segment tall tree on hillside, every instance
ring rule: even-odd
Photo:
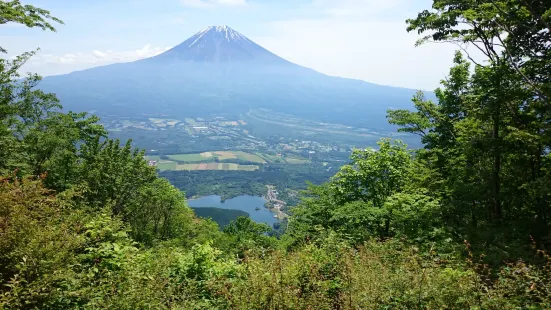
[[[60,113],[61,106],[55,94],[45,93],[36,88],[42,79],[38,74],[30,74],[22,80],[19,72],[25,64],[36,52],[27,52],[11,60],[0,58],[0,173],[7,174],[17,170],[22,174],[43,175],[51,174],[46,180],[46,184],[51,188],[58,190],[64,190],[70,184],[73,173],[73,168],[76,157],[78,144],[87,141],[93,141],[95,137],[106,136],[106,131],[96,123],[100,120],[96,116],[88,117],[86,113]],[[17,1],[0,2],[0,25],[12,22],[22,24],[30,28],[37,27],[45,30],[56,31],[52,24],[56,22],[62,24],[61,20],[50,15],[50,12],[30,5],[24,5]],[[5,49],[0,48],[5,54]]]
[[[361,243],[368,238],[375,237],[382,239],[398,235],[412,237],[413,232],[418,233],[418,225],[430,229],[427,219],[435,216],[426,216],[438,209],[437,200],[424,194],[427,189],[419,188],[413,178],[416,169],[412,152],[407,150],[407,146],[399,141],[392,142],[387,138],[379,142],[379,150],[367,149],[363,150],[357,149],[353,151],[350,164],[343,166],[331,181],[319,186],[311,185],[301,203],[293,209],[287,232],[297,240],[306,240],[317,237],[330,230],[338,232],[348,238],[354,243]],[[408,225],[403,223],[414,221]]]
[[[20,77],[19,70],[35,52],[27,52],[11,60],[0,58],[0,173],[6,173],[16,168],[21,162],[19,147],[18,139],[14,132],[21,127],[20,116],[32,114],[24,108],[29,108],[29,103],[35,112],[43,108],[57,107],[57,99],[32,89],[40,79],[37,75],[30,75],[22,82],[17,82]],[[23,5],[18,1],[0,2],[0,25],[12,22],[26,25],[28,27],[39,27],[46,30],[56,31],[51,22],[63,23],[58,19],[51,16],[49,12],[29,5]],[[0,47],[0,53],[7,53],[6,49]]]
[[[550,40],[551,2],[538,0],[434,0],[432,9],[421,12],[416,18],[408,20],[408,30],[426,35],[417,43],[434,42],[450,42],[458,45],[475,65],[474,72],[470,72],[466,63],[456,57],[456,64],[442,90],[437,90],[438,104],[432,105],[416,98],[417,112],[401,111],[389,111],[390,122],[402,126],[402,130],[419,133],[423,136],[427,157],[433,157],[426,162],[438,172],[444,186],[440,186],[453,210],[449,215],[460,228],[464,222],[476,227],[483,222],[490,224],[519,223],[502,227],[506,229],[513,227],[540,237],[547,234],[551,199],[545,187],[550,185],[549,162],[549,150],[551,146],[551,133],[549,125],[551,114],[551,49]],[[486,57],[483,61],[468,54],[474,48]],[[471,210],[469,218],[464,210]]]
[[[18,72],[28,59],[33,56],[33,52],[24,54],[11,61],[0,58],[0,136],[0,175],[8,175],[17,170],[19,176],[41,177],[46,188],[61,192],[72,189],[68,195],[74,194],[80,205],[84,202],[89,211],[95,212],[111,206],[111,213],[131,226],[134,239],[150,246],[154,241],[180,238],[184,244],[187,239],[191,239],[193,225],[198,226],[199,221],[192,223],[193,213],[186,205],[183,194],[165,181],[158,178],[154,167],[149,167],[144,159],[144,152],[131,147],[131,140],[121,147],[119,140],[108,140],[105,128],[98,123],[99,118],[85,113],[61,112],[61,106],[55,94],[47,94],[36,88],[42,78],[34,73],[21,80]],[[53,22],[62,23],[59,19],[52,17],[48,11],[28,5],[23,5],[18,1],[0,2],[0,25],[12,22],[54,31]]]

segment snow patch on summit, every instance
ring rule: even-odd
[[[203,38],[205,38],[209,36],[222,37],[229,42],[243,40],[247,41],[251,41],[247,37],[236,31],[226,25],[221,26],[210,26],[204,29],[193,36],[194,40],[188,47],[192,47],[197,43]]]
[[[166,63],[181,63],[186,62],[207,63],[248,63],[253,62],[257,64],[286,65],[290,63],[255,43],[242,34],[225,25],[221,26],[210,26],[202,30],[175,47],[157,56],[153,57],[151,61],[162,61]]]

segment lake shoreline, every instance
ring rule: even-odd
[[[228,210],[238,210],[247,213],[252,220],[259,223],[266,223],[271,226],[272,226],[280,221],[280,217],[270,209],[265,207],[267,200],[262,197],[257,196],[243,195],[224,201],[223,202],[220,195],[209,195],[197,198],[187,199],[188,205],[192,208],[216,208]]]
[[[281,210],[287,203],[277,199],[277,192],[275,186],[270,185],[266,185],[267,189],[267,194],[260,196],[255,196],[246,194],[242,194],[234,197],[223,199],[221,195],[214,194],[210,195],[202,196],[193,196],[190,198],[186,198],[187,201],[194,201],[202,199],[206,197],[216,196],[220,197],[220,203],[224,204],[226,200],[230,200],[239,197],[244,196],[262,198],[266,201],[262,206],[274,214],[274,218],[277,218],[278,221],[282,221],[290,216]],[[250,212],[247,212],[249,215],[250,217]],[[259,211],[256,208],[255,211]],[[235,210],[240,210],[239,208]]]

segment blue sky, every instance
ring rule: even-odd
[[[450,67],[455,46],[438,44],[413,47],[418,35],[406,32],[406,19],[431,6],[432,0],[77,0],[22,0],[27,4],[32,4],[51,11],[53,15],[63,20],[66,25],[59,25],[57,34],[13,25],[0,26],[0,39],[4,47],[13,55],[40,47],[41,52],[23,69],[45,75],[60,74],[111,63],[130,61],[152,56],[180,43],[197,32],[210,25],[228,25],[281,57],[327,74],[364,80],[380,84],[430,90],[435,89]]]

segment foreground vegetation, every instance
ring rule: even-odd
[[[197,216],[201,218],[208,218],[217,223],[220,228],[224,228],[232,222],[236,220],[240,217],[249,217],[248,213],[244,211],[232,209],[224,209],[212,207],[202,207],[200,208],[192,208]]]
[[[476,44],[487,57],[487,62],[472,65],[458,52],[449,76],[437,91],[438,103],[426,101],[420,93],[413,100],[417,111],[389,111],[389,122],[401,126],[400,130],[421,135],[424,147],[414,152],[398,141],[380,140],[380,150],[354,150],[349,161],[328,183],[310,186],[292,212],[285,234],[277,238],[268,235],[270,228],[240,216],[220,231],[215,223],[198,218],[185,203],[184,194],[156,174],[155,168],[147,165],[142,152],[116,140],[110,140],[97,118],[83,113],[61,113],[56,95],[43,93],[35,88],[40,78],[34,74],[21,81],[17,71],[33,53],[25,54],[13,60],[0,59],[0,272],[0,309],[457,309],[551,309],[551,258],[546,252],[550,238],[551,133],[548,126],[551,113],[551,46],[551,8],[548,2],[509,0],[478,1],[434,0],[434,8],[409,21],[410,29],[430,33],[426,40]],[[46,11],[12,1],[0,3],[0,23],[17,22],[27,26],[53,30],[51,23],[60,22]]]

